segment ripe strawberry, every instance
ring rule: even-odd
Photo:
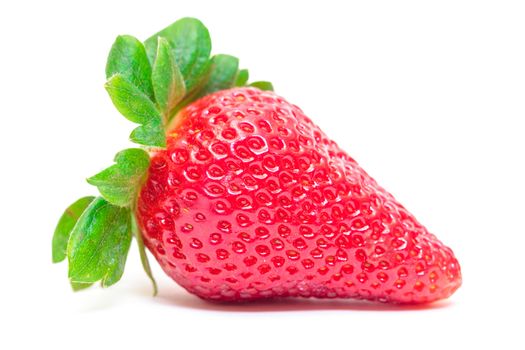
[[[402,303],[424,303],[448,297],[461,285],[460,267],[452,252],[424,228],[416,219],[313,123],[299,108],[273,93],[269,83],[257,82],[246,88],[247,71],[239,71],[236,59],[225,54],[195,61],[207,32],[199,21],[184,18],[158,34],[145,42],[146,50],[129,37],[119,37],[108,59],[108,91],[120,112],[129,119],[142,125],[131,134],[132,141],[155,148],[125,150],[116,155],[116,164],[87,180],[99,188],[103,198],[85,197],[73,204],[61,219],[54,238],[54,261],[69,257],[69,273],[74,289],[80,289],[100,280],[105,287],[115,283],[121,277],[133,231],[138,243],[146,272],[151,277],[142,240],[169,276],[189,291],[205,299],[232,301],[286,296],[355,298]],[[199,38],[190,53],[177,51],[181,41],[188,40],[188,32]],[[141,75],[150,66],[151,74]]]
[[[167,148],[153,155],[148,177],[139,195],[138,214],[146,244],[168,275],[191,292],[205,298],[225,300],[240,300],[279,296],[354,297],[402,302],[423,302],[448,297],[460,286],[459,266],[450,249],[444,246],[309,119],[298,108],[273,93],[251,88],[237,88],[218,92],[200,99],[182,111],[176,119],[176,124],[169,132]]]

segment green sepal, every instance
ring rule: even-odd
[[[153,295],[156,296],[158,292],[158,288],[151,269],[145,248],[141,232],[137,224],[136,219],[134,213],[131,213],[131,218],[132,232],[137,244],[142,265],[145,272],[152,284],[153,291]]]
[[[82,283],[70,281],[70,284],[73,291],[75,292],[86,289],[92,286],[94,284],[92,283]]]
[[[231,88],[235,86],[236,79],[238,71],[239,61],[237,58],[229,55],[220,54],[213,56],[211,70],[207,83],[201,91],[201,97],[217,91]]]
[[[71,233],[80,216],[85,210],[95,197],[91,196],[86,196],[76,201],[65,210],[58,223],[55,229],[52,241],[52,259],[53,263],[57,263],[63,261],[66,257],[68,241]]]
[[[178,103],[184,98],[186,91],[184,79],[174,59],[171,46],[165,38],[158,37],[157,53],[153,68],[152,78],[155,97],[159,108],[163,113],[165,120],[169,119]]]
[[[135,123],[142,124],[133,131],[130,138],[133,142],[146,146],[165,147],[166,140],[162,117],[152,100],[122,75],[117,73],[108,80],[105,86],[115,106],[123,116]]]
[[[237,76],[235,82],[235,86],[239,87],[244,86],[245,86],[249,78],[249,71],[246,69],[242,69],[238,71]]]
[[[274,91],[274,89],[272,83],[267,81],[259,81],[255,82],[252,82],[249,86],[255,87],[261,90],[266,91]]]
[[[67,251],[69,266],[68,276],[71,282],[78,283],[94,283],[100,280],[103,287],[108,287],[120,280],[123,272],[132,237],[131,233],[130,210],[126,208],[115,206],[99,196],[89,205],[80,217],[71,234]]]
[[[128,35],[122,35],[117,37],[110,51],[106,66],[106,78],[109,79],[115,74],[119,74],[134,85],[148,97],[153,100],[154,94],[152,83],[152,69],[143,44],[137,39]]]
[[[148,169],[150,161],[148,153],[142,149],[134,148],[130,148],[117,153],[114,159],[115,164],[95,175],[87,179],[88,183],[97,187],[101,195],[109,202],[117,206],[130,206],[132,203]]]
[[[155,62],[157,51],[158,37],[164,37],[171,45],[176,62],[184,78],[186,89],[189,93],[197,86],[208,69],[210,64],[211,42],[210,36],[206,27],[198,20],[194,18],[182,18],[149,38],[144,43],[150,62]]]

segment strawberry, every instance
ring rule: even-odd
[[[355,298],[398,303],[423,303],[449,297],[461,284],[460,267],[451,249],[445,246],[313,123],[300,109],[274,93],[269,82],[257,82],[246,86],[248,71],[238,69],[238,59],[227,55],[209,56],[211,46],[207,30],[198,20],[184,18],[142,43],[130,36],[119,37],[111,50],[106,71],[108,79],[106,87],[117,109],[130,120],[141,125],[132,132],[131,140],[144,146],[118,152],[114,165],[87,180],[99,189],[100,197],[84,197],[71,205],[60,220],[53,238],[53,261],[68,259],[70,280],[75,291],[100,281],[103,287],[116,283],[122,275],[132,236],[136,239],[145,270],[156,288],[144,248],[148,248],[166,273],[191,293],[208,300],[237,301],[290,296],[329,298]]]

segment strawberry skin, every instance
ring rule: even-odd
[[[390,194],[381,187],[349,156],[332,141],[296,106],[289,103],[272,92],[243,87],[220,91],[197,100],[181,111],[167,134],[167,147],[152,154],[147,178],[139,193],[136,212],[139,225],[142,229],[144,242],[168,275],[190,292],[206,299],[232,301],[291,296],[330,298],[354,298],[401,303],[424,303],[448,297],[461,285],[460,267],[452,251],[431,234]]]

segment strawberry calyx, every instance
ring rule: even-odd
[[[69,266],[68,276],[73,290],[81,290],[99,281],[104,288],[119,281],[123,273],[132,238],[137,242],[143,267],[152,282],[155,295],[157,289],[147,257],[135,216],[135,210],[138,191],[147,176],[150,160],[149,151],[166,147],[166,130],[181,109],[198,99],[214,92],[238,86],[253,86],[263,90],[273,90],[273,85],[265,80],[248,84],[249,74],[247,69],[239,69],[239,60],[235,57],[223,54],[211,55],[211,41],[208,30],[198,19],[184,17],[142,42],[132,36],[124,35],[118,36],[109,53],[106,68],[107,81],[105,87],[115,107],[125,118],[139,125],[131,133],[130,140],[142,147],[126,149],[117,153],[113,165],[86,180],[100,191],[100,197],[83,197],[69,206],[60,219],[54,233],[52,247],[53,263],[61,262],[67,258]]]

